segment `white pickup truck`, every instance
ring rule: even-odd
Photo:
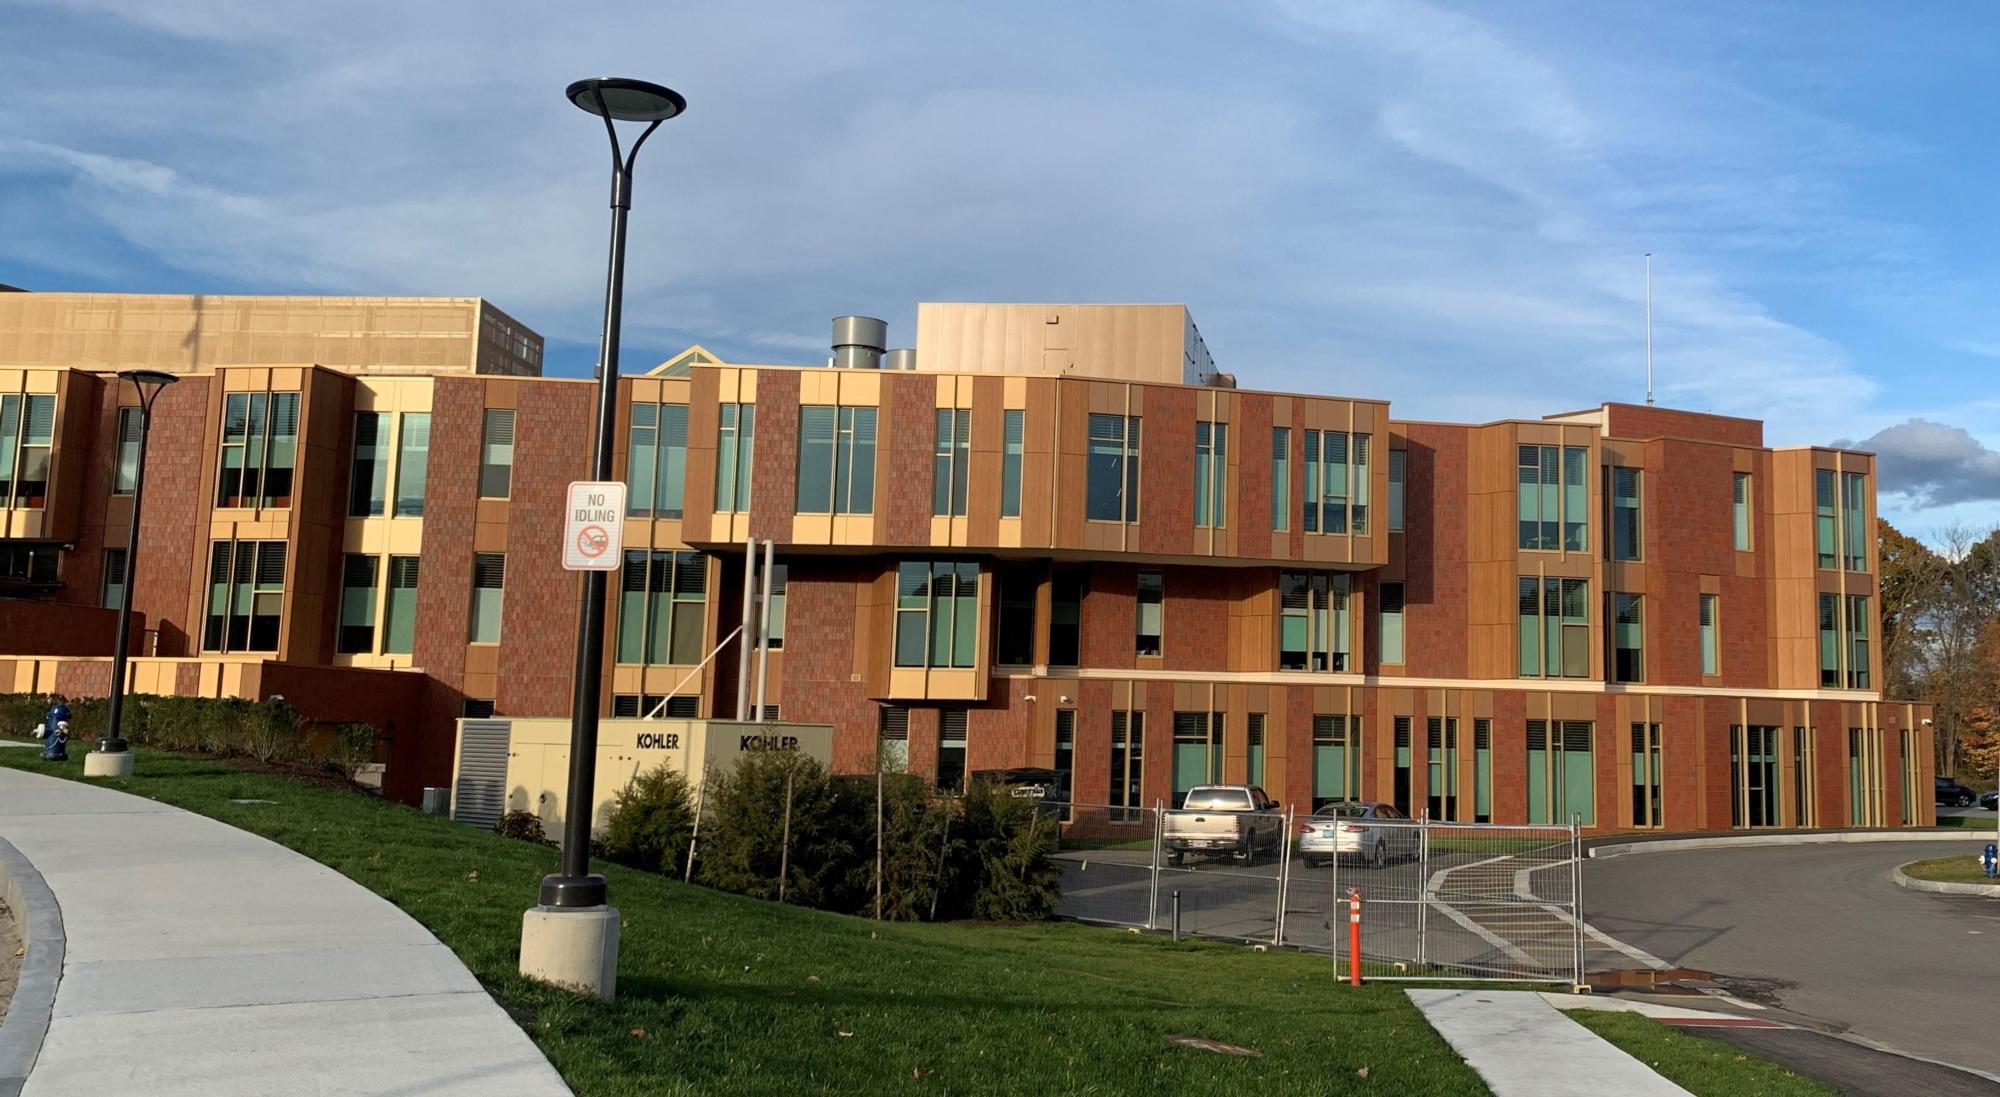
[[[1245,865],[1253,863],[1260,851],[1275,852],[1282,844],[1284,820],[1280,809],[1260,787],[1245,785],[1201,785],[1188,790],[1179,808],[1167,812],[1163,819],[1163,841],[1171,865],[1181,865],[1188,854],[1233,856]]]

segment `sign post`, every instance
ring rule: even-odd
[[[563,568],[572,571],[615,571],[622,562],[623,523],[626,507],[627,484],[616,481],[575,481],[568,488],[563,545]]]

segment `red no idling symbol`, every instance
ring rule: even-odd
[[[576,546],[580,555],[587,559],[597,559],[607,551],[610,541],[609,532],[601,525],[587,525],[578,532]]]

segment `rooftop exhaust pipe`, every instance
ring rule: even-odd
[[[883,320],[865,316],[849,315],[835,317],[832,322],[833,366],[839,368],[878,369],[882,367],[882,360],[887,340],[887,325]]]
[[[917,367],[916,351],[912,348],[899,348],[888,351],[882,362],[881,368],[885,370],[902,371],[915,371]]]

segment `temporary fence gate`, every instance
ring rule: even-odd
[[[1349,968],[1349,896],[1358,891],[1362,906],[1361,965],[1365,978],[1432,979],[1582,983],[1584,961],[1579,830],[1576,824],[1527,826],[1344,818],[1268,813],[1246,815],[1247,853],[1178,854],[1163,845],[1165,810],[1157,801],[1151,808],[1047,803],[1063,820],[1058,860],[1063,870],[1062,915],[1082,920],[1332,953],[1344,975]],[[1344,825],[1363,828],[1346,834],[1349,851],[1332,857],[1316,842],[1301,850],[1301,830]]]

